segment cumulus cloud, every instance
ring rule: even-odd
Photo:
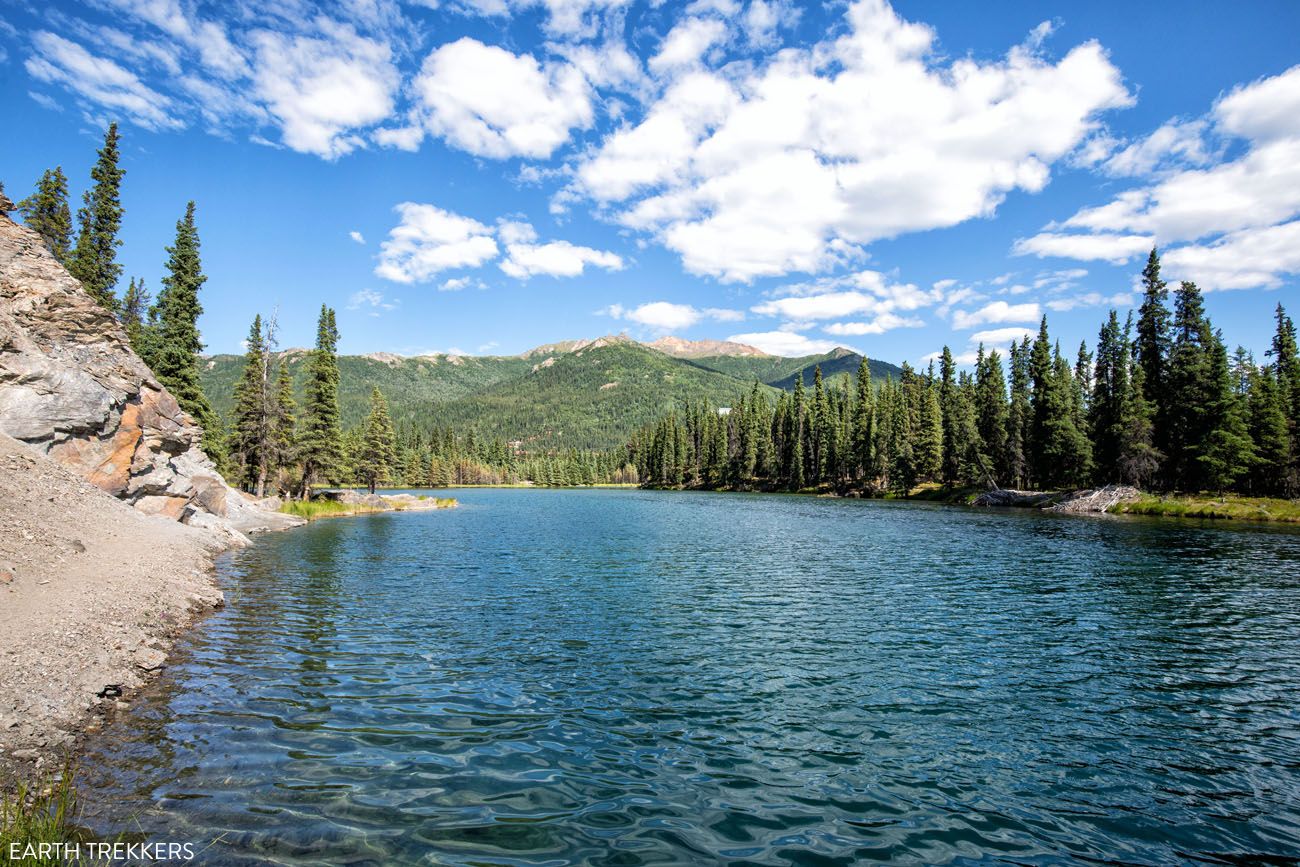
[[[777,330],[773,331],[736,334],[726,337],[726,341],[749,345],[771,355],[794,357],[823,354],[843,345],[834,341],[810,338],[797,332]]]
[[[574,244],[563,240],[544,243],[508,243],[506,247],[506,257],[500,264],[501,270],[510,276],[523,280],[539,275],[558,277],[572,277],[581,275],[588,265],[606,270],[617,271],[625,267],[622,258],[614,253]]]
[[[704,320],[725,321],[739,321],[744,319],[744,314],[740,311],[717,308],[699,309],[691,305],[660,301],[647,303],[628,309],[617,303],[599,312],[617,319],[621,319],[633,322],[661,331],[672,331],[686,329]]]
[[[886,312],[878,315],[870,321],[858,322],[833,323],[825,327],[824,331],[830,334],[844,336],[879,335],[895,329],[924,327],[925,323],[922,319],[914,317],[901,317],[893,313]]]
[[[970,335],[969,342],[976,345],[982,343],[988,346],[1004,346],[1014,342],[1019,342],[1025,337],[1033,338],[1037,333],[1036,329],[1021,327],[1005,327],[1005,328],[977,331]]]
[[[111,60],[93,55],[82,46],[49,32],[41,31],[33,36],[34,55],[26,61],[25,68],[32,77],[44,82],[65,87],[94,104],[118,111],[138,125],[151,130],[180,128],[184,123],[172,115],[172,101],[143,83],[136,75]]]
[[[356,130],[382,121],[392,113],[398,78],[388,45],[359,35],[350,26],[323,22],[324,36],[287,35],[269,30],[258,31],[250,38],[256,52],[256,66],[253,76],[255,91],[281,126],[284,144],[293,149],[332,159],[348,153],[365,143]]]
[[[427,282],[442,271],[457,268],[478,266],[498,256],[498,247],[491,228],[475,220],[446,211],[432,205],[404,202],[394,208],[402,219],[381,245],[380,260],[375,270],[377,276],[400,283]]]
[[[966,329],[985,324],[1024,322],[1037,321],[1041,315],[1041,309],[1037,303],[1027,303],[1011,305],[999,299],[973,311],[958,310],[953,313],[952,324],[955,329]]]
[[[1118,72],[1097,43],[1080,45],[1054,64],[1029,47],[1016,45],[999,62],[939,61],[931,55],[936,33],[926,26],[901,20],[882,0],[863,0],[848,9],[849,33],[804,51],[789,48],[755,71],[728,76],[699,69],[678,77],[637,123],[620,128],[578,164],[574,190],[611,209],[623,224],[651,232],[679,255],[688,271],[740,282],[797,271],[817,272],[852,258],[863,244],[911,231],[943,227],[991,214],[1011,190],[1038,191],[1047,183],[1050,165],[1072,151],[1095,127],[1098,113],[1132,102]]]
[[[589,127],[594,117],[588,82],[577,68],[568,64],[540,64],[532,55],[516,55],[500,47],[486,45],[467,36],[436,49],[425,61],[413,84],[422,125],[432,134],[443,138],[451,145],[479,156],[501,159],[517,156],[545,158],[567,141],[572,129]],[[389,131],[386,135],[389,143],[400,145],[413,134]]]
[[[597,31],[602,14],[615,11],[628,5],[631,0],[452,0],[447,6],[463,13],[490,16],[504,16],[512,12],[532,8],[543,8],[547,13],[544,28],[549,35],[570,39],[588,38]]]
[[[1154,237],[1146,235],[1108,233],[1081,234],[1043,232],[1031,237],[1016,240],[1011,251],[1016,255],[1033,255],[1039,258],[1056,257],[1084,260],[1099,260],[1121,265],[1137,256],[1145,256],[1155,243]]]
[[[1300,211],[1300,65],[1279,74],[1238,87],[1218,100],[1204,118],[1191,122],[1171,121],[1147,139],[1111,158],[1126,173],[1156,172],[1148,183],[1121,191],[1105,204],[1086,207],[1035,237],[1015,242],[1014,252],[1122,262],[1144,252],[1146,238],[1161,244],[1163,261],[1176,263],[1180,274],[1209,288],[1273,287],[1297,269],[1291,241]],[[1161,171],[1161,160],[1170,155],[1182,167]],[[1245,150],[1228,146],[1244,139]]]
[[[724,40],[727,35],[727,25],[717,18],[687,18],[674,26],[665,37],[658,53],[649,59],[648,64],[653,73],[662,75],[673,70],[698,64],[710,49]]]
[[[366,242],[364,237],[361,232],[354,230],[349,232],[350,239],[356,243],[364,245]]]
[[[541,243],[531,224],[515,220],[501,220],[493,227],[433,205],[404,202],[394,208],[402,219],[381,245],[380,261],[374,271],[378,276],[401,283],[427,282],[446,270],[478,267],[499,257],[504,244],[504,257],[498,266],[508,275],[523,280],[536,276],[570,277],[582,274],[587,266],[618,270],[624,267],[623,259],[616,254],[560,240]],[[483,288],[481,280],[468,277],[446,279],[438,288],[443,291],[455,291],[473,285]]]

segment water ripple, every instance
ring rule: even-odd
[[[264,540],[228,562],[228,606],[188,639],[178,662],[94,749],[89,779],[98,827],[120,829],[127,818],[153,839],[212,841],[204,863],[535,865],[953,863],[1299,863],[1300,838],[1300,533],[1153,522],[971,512],[920,505],[768,497],[621,492],[463,491],[457,512],[392,514],[322,523]]]

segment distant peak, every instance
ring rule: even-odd
[[[696,358],[716,356],[768,357],[768,353],[749,345],[728,341],[706,340],[693,341],[674,336],[665,336],[645,345],[672,357],[685,358]]]
[[[568,340],[536,347],[521,354],[521,358],[530,358],[545,355],[550,355],[576,353],[591,348],[599,348],[614,345],[624,345],[636,343],[632,339],[623,334],[611,334],[591,339]]]

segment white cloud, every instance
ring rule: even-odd
[[[404,202],[394,208],[402,219],[381,245],[380,263],[375,270],[377,276],[400,283],[427,282],[442,271],[464,267],[476,267],[498,256],[498,248],[490,228],[472,219],[443,210],[432,205]]]
[[[523,280],[538,275],[557,277],[572,277],[582,275],[587,265],[613,271],[621,270],[624,266],[622,258],[614,253],[574,244],[561,240],[541,244],[525,243],[508,243],[506,249],[506,258],[500,265],[501,270],[510,276]]]
[[[796,357],[827,353],[843,344],[834,341],[809,338],[796,332],[776,330],[778,331],[759,332],[731,335],[725,339],[729,342],[734,342],[753,346],[768,354],[787,357]]]
[[[754,313],[769,316],[778,316],[797,321],[806,321],[838,318],[863,312],[871,312],[879,309],[880,301],[873,296],[855,291],[846,291],[773,299],[751,307]]]
[[[349,298],[345,309],[351,310],[368,309],[371,316],[378,316],[380,311],[390,311],[396,309],[400,304],[400,299],[386,300],[384,293],[369,288],[365,288],[353,293]]]
[[[333,159],[348,153],[365,144],[357,130],[382,121],[392,113],[398,78],[388,45],[359,35],[350,26],[320,21],[323,37],[291,36],[268,30],[257,31],[250,37],[257,53],[253,79],[256,93],[281,125],[284,144],[295,150]]]
[[[1119,176],[1143,176],[1172,161],[1183,164],[1203,165],[1211,161],[1204,138],[1206,124],[1202,121],[1183,122],[1170,121],[1148,136],[1111,155],[1104,163],[1103,168],[1108,174]]]
[[[47,31],[34,34],[33,43],[36,54],[26,61],[25,68],[31,76],[41,81],[65,87],[95,104],[120,112],[139,126],[152,130],[181,128],[184,124],[173,115],[173,101],[143,83],[136,75],[110,60],[93,55],[82,46]]]
[[[598,29],[601,14],[616,11],[629,4],[630,0],[452,0],[448,5],[453,9],[464,13],[491,16],[503,16],[515,11],[531,8],[543,8],[548,13],[544,28],[549,35],[574,39],[590,38]],[[432,4],[437,0],[424,0]]]
[[[686,329],[706,319],[717,321],[739,321],[744,319],[744,314],[740,311],[717,308],[698,309],[691,305],[660,301],[643,304],[630,310],[617,303],[599,312],[615,318],[634,322],[657,330],[670,331]]]
[[[1115,264],[1122,264],[1138,256],[1144,255],[1155,245],[1155,239],[1149,235],[1121,234],[1111,233],[1075,234],[1043,232],[1029,238],[1018,239],[1014,242],[1012,250],[1014,255],[1034,255],[1040,258],[1049,257],[1058,257],[1082,260],[1100,260]]]
[[[1175,263],[1180,276],[1214,288],[1274,287],[1297,270],[1294,242],[1296,217],[1300,215],[1300,65],[1280,74],[1243,85],[1218,100],[1204,118],[1193,122],[1170,121],[1145,142],[1161,157],[1170,151],[1183,163],[1210,162],[1207,166],[1164,172],[1152,183],[1122,191],[1105,204],[1083,208],[1058,225],[1050,224],[1042,234],[1016,243],[1015,252],[1120,262],[1144,252],[1138,238],[1151,238],[1161,245],[1162,261]],[[1132,152],[1133,171],[1140,171],[1158,163],[1140,150]],[[1244,138],[1245,150],[1228,146]],[[1059,228],[1072,229],[1079,234],[1060,234]]]
[[[1133,295],[1129,293],[1119,293],[1108,296],[1098,292],[1089,292],[1078,295],[1053,299],[1046,302],[1046,307],[1055,312],[1064,312],[1079,308],[1108,306],[1119,308],[1132,306],[1135,300]]]
[[[566,64],[542,65],[530,55],[518,55],[467,37],[439,47],[428,57],[413,84],[422,121],[430,133],[444,138],[449,144],[479,156],[501,159],[517,156],[546,158],[568,140],[571,129],[588,127],[593,119],[590,91],[583,75],[576,67]]]
[[[909,328],[924,327],[925,321],[915,317],[901,317],[892,313],[886,312],[878,315],[872,320],[868,322],[858,322],[832,323],[823,329],[826,333],[843,336],[877,335],[900,328]]]
[[[1011,190],[1038,191],[1047,183],[1050,164],[1073,151],[1095,129],[1097,113],[1132,102],[1116,69],[1096,42],[1081,45],[1053,64],[1028,47],[1016,46],[999,62],[941,61],[930,54],[936,36],[929,27],[903,21],[881,0],[863,0],[849,8],[850,33],[807,50],[786,49],[760,67],[724,76],[697,69],[671,83],[639,122],[618,130],[578,163],[574,189],[611,208],[620,223],[652,233],[679,255],[688,271],[741,282],[797,271],[816,272],[853,258],[863,244],[907,232],[948,226],[992,213]]]
[[[674,26],[664,39],[658,53],[647,62],[653,72],[660,75],[682,68],[697,65],[711,48],[725,40],[727,33],[727,24],[716,18],[687,18]]]
[[[354,230],[349,232],[350,239],[356,243],[364,245],[366,242],[364,237],[361,232]]]
[[[1259,287],[1273,288],[1281,285],[1284,275],[1300,275],[1300,219],[1278,225],[1247,229],[1229,234],[1210,244],[1181,246],[1162,253],[1162,274],[1170,279],[1195,281],[1204,289],[1237,289]]]
[[[990,303],[974,311],[958,310],[953,313],[952,324],[955,329],[965,329],[987,324],[1022,322],[1030,322],[1038,320],[1042,314],[1038,303],[1027,303],[1011,305],[1004,301],[999,300]]]
[[[969,338],[969,344],[976,344],[983,343],[989,346],[1003,346],[1012,342],[1018,342],[1027,336],[1032,338],[1037,334],[1037,330],[1023,327],[1007,327],[996,329],[978,331],[971,334]]]
[[[459,291],[468,288],[485,288],[485,284],[480,280],[467,276],[455,278],[450,278],[446,280],[437,287],[439,291]]]

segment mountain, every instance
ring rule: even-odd
[[[608,335],[594,339],[566,341],[540,346],[516,356],[460,356],[441,354],[406,357],[385,353],[339,357],[341,414],[344,429],[359,425],[367,412],[370,389],[375,385],[388,397],[394,422],[400,426],[448,426],[483,437],[522,442],[526,451],[578,448],[604,449],[622,446],[634,430],[691,400],[728,405],[759,380],[774,401],[778,388],[792,388],[796,374],[811,382],[813,368],[820,363],[827,378],[855,371],[861,357],[846,350],[794,359],[767,356],[752,347],[718,341],[661,340],[646,345],[622,335]],[[202,369],[203,385],[215,409],[227,418],[233,407],[233,392],[244,361],[241,355],[216,355],[207,359]],[[300,401],[306,385],[309,353],[292,348],[279,355],[291,369]],[[872,360],[873,377],[899,374],[898,367]],[[721,354],[682,357],[674,353],[699,351]]]
[[[813,384],[816,367],[821,366],[824,380],[829,381],[855,375],[862,359],[861,355],[844,348],[838,348],[824,354],[790,358],[772,356],[756,357],[721,355],[694,358],[692,363],[751,382],[756,380],[783,390],[793,389],[797,377],[802,377],[807,387]],[[882,382],[887,378],[898,380],[902,373],[901,367],[876,359],[867,359],[873,382]]]
[[[735,357],[771,357],[766,353],[750,345],[726,341],[716,341],[710,340],[692,341],[672,336],[665,336],[645,345],[676,358],[701,358],[718,356]]]

